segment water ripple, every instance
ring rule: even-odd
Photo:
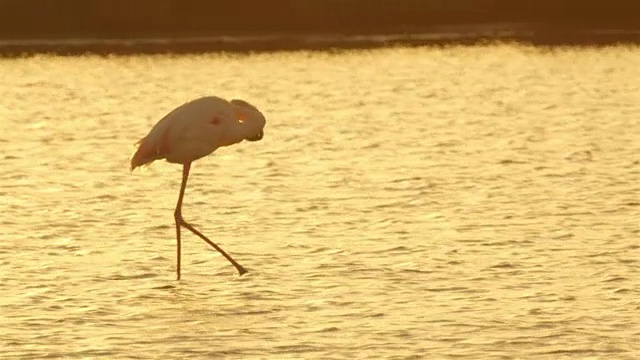
[[[547,48],[501,44],[495,45],[381,49],[368,51],[130,56],[26,57],[0,60],[0,144],[2,148],[0,242],[1,346],[3,357],[21,359],[65,358],[400,358],[637,358],[639,331],[640,197],[639,47]],[[268,120],[264,140],[221,149],[194,164],[185,197],[183,214],[250,271],[240,277],[223,257],[191,233],[182,233],[182,281],[175,281],[175,234],[173,212],[181,179],[180,167],[162,162],[131,174],[127,166],[135,141],[176,105],[205,93],[248,100],[264,111]]]

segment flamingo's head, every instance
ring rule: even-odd
[[[238,120],[243,126],[243,132],[245,135],[245,139],[249,141],[258,141],[262,139],[264,135],[264,127],[266,123],[266,120],[263,114],[254,106],[243,100],[234,99],[229,102],[236,108],[236,111]]]

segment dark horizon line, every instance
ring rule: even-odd
[[[525,23],[537,26],[573,29],[616,28],[640,31],[640,23],[637,15],[640,8],[637,0],[584,1],[580,0],[482,0],[328,0],[243,0],[225,1],[189,0],[0,0],[0,39],[40,38],[47,37],[58,38],[81,37],[108,38],[180,36],[272,33],[282,32],[303,34],[329,32],[347,35],[397,32],[414,33],[437,31],[437,27],[511,23]]]
[[[236,52],[240,53],[307,50],[332,50],[369,49],[394,46],[406,46],[410,47],[423,46],[470,45],[500,42],[514,42],[539,46],[598,46],[618,44],[629,44],[640,45],[640,30],[602,29],[560,29],[519,24],[510,27],[503,24],[483,25],[460,27],[445,27],[438,31],[415,33],[399,33],[347,35],[320,33],[293,34],[289,33],[275,33],[246,35],[214,35],[165,37],[113,38],[86,37],[64,38],[42,38],[0,39],[0,57],[11,57],[40,54],[69,55],[92,54],[100,55],[159,54],[167,53],[180,54],[218,52]]]

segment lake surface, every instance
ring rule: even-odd
[[[368,51],[136,56],[29,57],[0,60],[0,309],[0,348],[5,359],[81,358],[127,359],[232,358],[268,359],[305,358],[466,359],[563,358],[638,359],[640,351],[640,46],[541,48],[506,44],[466,47],[391,48]],[[240,278],[228,261],[195,236],[184,231],[182,281],[175,281],[175,234],[173,214],[182,168],[162,161],[131,174],[128,163],[136,141],[172,108],[195,97],[210,95],[249,100],[264,112],[268,121],[263,141],[224,148],[194,163],[182,214],[250,271]]]

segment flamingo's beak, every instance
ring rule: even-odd
[[[247,139],[245,140],[251,141],[253,142],[258,141],[262,139],[264,134],[263,131],[260,131],[259,133],[253,136],[245,138]]]

